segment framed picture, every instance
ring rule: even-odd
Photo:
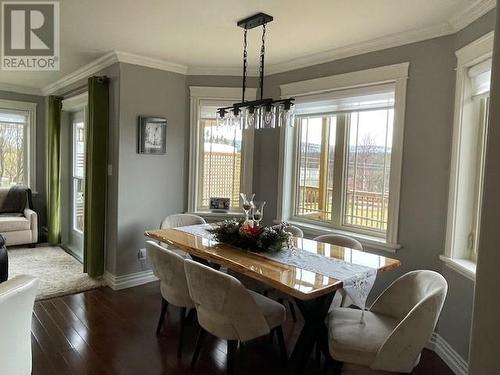
[[[139,116],[138,123],[138,153],[147,154],[166,154],[166,141],[167,121],[165,118],[145,116]]]
[[[225,198],[211,197],[210,199],[209,208],[210,206],[210,211],[215,212],[225,212],[229,211],[230,207],[230,198]]]

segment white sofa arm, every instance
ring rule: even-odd
[[[30,223],[30,228],[32,232],[32,238],[31,243],[37,243],[38,241],[38,217],[36,212],[28,208],[27,207],[24,211],[24,215],[26,218]]]

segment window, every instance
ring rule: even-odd
[[[313,234],[331,231],[351,235],[376,248],[397,249],[397,228],[399,205],[399,193],[405,92],[408,63],[393,66],[300,82],[282,86],[282,97],[296,96],[296,127],[283,130],[282,139],[283,192],[278,210],[278,218],[294,222]]]
[[[198,213],[209,212],[209,204],[210,198],[229,198],[231,210],[238,210],[240,204],[239,197],[240,192],[251,190],[251,168],[253,156],[253,133],[249,130],[243,130],[233,127],[224,127],[216,126],[216,108],[223,106],[227,106],[239,100],[240,89],[227,88],[213,88],[191,87],[191,122],[190,189],[189,211]]]
[[[18,184],[28,185],[34,189],[34,151],[30,148],[34,147],[34,140],[36,104],[11,101],[4,100],[0,100],[0,187],[9,187]]]
[[[447,228],[445,255],[442,259],[450,266],[469,278],[475,278],[475,263],[479,249],[480,224],[483,184],[483,178],[489,107],[489,96],[491,73],[491,61],[493,36],[491,32],[484,37],[457,51],[457,77],[453,145],[451,165]]]
[[[314,98],[299,99],[297,103],[298,117],[296,135],[297,148],[294,211],[294,219],[314,220],[333,227],[379,235],[385,235],[387,229],[390,165],[392,145],[392,131],[394,115],[394,85],[376,89],[370,88],[358,90],[358,95],[368,91],[379,91],[370,95],[358,96],[353,92],[332,99],[328,107],[322,106],[322,114],[315,114],[318,106]]]

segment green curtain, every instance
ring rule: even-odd
[[[62,98],[54,96],[49,96],[48,101],[48,149],[48,204],[48,242],[53,245],[60,244],[61,222],[60,187],[61,182],[60,159],[60,140],[61,120]]]
[[[88,122],[86,136],[85,196],[84,231],[84,271],[93,277],[101,276],[104,272],[105,227],[106,217],[106,192],[107,170],[107,147],[109,116],[109,85],[107,77],[90,77],[88,83],[89,96],[88,109]]]

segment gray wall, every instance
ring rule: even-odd
[[[468,358],[473,292],[473,282],[443,265],[439,258],[444,252],[453,119],[454,92],[456,59],[455,51],[495,28],[493,10],[456,35],[451,35],[335,61],[310,67],[272,75],[266,78],[265,96],[279,97],[281,84],[338,74],[409,61],[410,67],[407,92],[399,228],[399,243],[404,247],[393,256],[401,260],[403,266],[396,272],[390,272],[378,278],[372,295],[378,294],[391,281],[402,273],[415,269],[432,269],[443,273],[449,284],[449,295],[437,330],[450,345],[464,358]],[[267,201],[267,212],[276,212],[278,178],[279,142],[278,129],[261,130],[256,134],[254,158],[254,192],[262,199]],[[267,221],[274,219],[268,215]]]
[[[46,225],[46,102],[44,96],[29,95],[4,91],[0,91],[0,99],[21,101],[35,103],[37,104],[36,119],[36,168],[36,185],[31,187],[33,192],[33,198],[35,209],[39,216],[39,228]]]
[[[120,100],[118,195],[116,262],[116,275],[122,275],[140,271],[148,266],[137,261],[137,251],[144,246],[144,230],[157,227],[163,218],[170,214],[183,212],[187,187],[185,181],[185,160],[187,156],[186,141],[186,109],[187,105],[186,88],[186,77],[182,75],[128,64],[120,64]],[[146,155],[137,153],[137,119],[138,115],[152,115],[167,118],[167,155]]]

